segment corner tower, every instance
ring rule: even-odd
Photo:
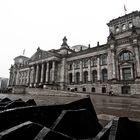
[[[130,13],[112,20],[108,23],[107,24],[109,28],[109,33],[113,35],[115,38],[116,39],[122,38],[125,37],[130,36],[132,32],[132,28],[134,27],[136,28],[140,28],[140,13],[139,11],[135,11],[131,13]]]

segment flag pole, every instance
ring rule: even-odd
[[[23,51],[23,56],[25,53],[25,48]]]
[[[125,4],[124,5],[124,12],[126,16],[126,12],[127,10]]]

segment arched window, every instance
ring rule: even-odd
[[[102,93],[106,93],[106,88],[104,87],[102,87]]]
[[[86,91],[86,88],[83,88],[83,91]]]
[[[95,88],[93,86],[91,90],[93,92],[95,92]]]
[[[76,72],[76,82],[77,84],[80,83],[80,73],[78,72]]]
[[[122,28],[123,31],[126,30],[126,25],[124,24],[123,23]]]
[[[129,51],[124,51],[120,53],[119,59],[120,61],[124,61],[133,60],[133,54]]]
[[[107,81],[107,76],[108,78],[107,72],[106,68],[105,70],[104,68],[102,71],[102,80],[103,82]]]
[[[120,32],[119,31],[119,29],[118,25],[115,29],[116,33]]]
[[[72,73],[69,73],[69,82],[71,85],[72,81]]]
[[[69,70],[72,70],[72,64],[69,64],[68,67]]]
[[[132,28],[133,25],[132,22],[129,22],[129,28]]]
[[[93,82],[96,82],[97,80],[97,71],[95,70],[93,70]]]
[[[86,70],[84,73],[84,83],[87,83],[88,81],[88,72]]]
[[[75,88],[74,91],[77,91],[77,88]]]
[[[130,86],[124,86],[120,87],[122,88],[122,94],[131,94],[131,91]]]

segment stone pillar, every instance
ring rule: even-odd
[[[10,72],[9,82],[9,86],[11,86],[12,74],[11,70]]]
[[[115,57],[115,53],[116,52],[112,51],[112,56],[111,54],[112,58],[111,56],[112,64],[112,79],[116,79],[116,70]]]
[[[52,64],[52,82],[56,81],[55,80],[55,61],[53,61]]]
[[[108,80],[111,80],[113,76],[112,77],[113,73],[113,69],[112,66],[113,68],[112,63],[113,63],[112,60],[112,56],[111,49],[108,49],[107,63],[108,76]]]
[[[40,82],[43,83],[44,81],[43,82],[44,76],[44,63],[42,63],[41,70],[41,78]]]
[[[73,67],[72,72],[72,83],[76,82],[75,81],[75,66],[74,61],[72,67],[73,65],[72,69]]]
[[[136,65],[137,77],[139,77],[140,79],[140,63],[139,54],[138,45],[134,45],[134,49],[136,61]]]
[[[32,66],[31,70],[30,79],[31,77],[30,81],[31,85],[30,83],[31,88],[32,86],[35,82],[35,66],[36,65]]]
[[[33,71],[32,67],[30,67],[29,80],[29,87],[32,87],[32,71]]]
[[[49,81],[49,62],[47,62],[46,72],[46,76],[45,81],[47,84]]]
[[[65,89],[65,82],[67,81],[66,78],[66,70],[65,72],[66,68],[66,63],[67,65],[66,60],[66,58],[63,58],[61,62],[61,66],[60,75],[60,89],[63,90]]]
[[[120,70],[120,77],[122,81],[123,79],[123,73],[121,72],[123,72],[121,67]]]
[[[14,71],[13,74],[13,78],[12,85],[14,85],[15,87],[16,81],[16,71]]]
[[[12,86],[13,76],[13,71],[14,70],[10,71],[10,86]]]
[[[31,81],[31,77],[32,71],[32,67],[30,67],[29,70],[29,81],[28,82],[30,87]]]
[[[80,64],[80,83],[84,82],[83,81],[83,63],[81,59]]]
[[[13,70],[12,77],[12,83],[11,81],[13,87],[14,83],[14,72]]]
[[[17,69],[16,81],[16,85],[19,85],[19,71]]]
[[[91,60],[89,58],[88,63],[88,82],[91,82]]]
[[[101,81],[101,76],[100,63],[100,56],[98,56],[97,59],[97,80],[100,81]]]
[[[37,64],[36,70],[35,83],[38,84],[39,79],[38,75],[39,77],[39,64]]]
[[[60,75],[61,79],[60,77],[60,82],[63,83],[65,82],[65,71],[66,59],[64,57],[62,60],[62,63]]]
[[[27,83],[29,86],[30,80],[30,73],[31,69],[30,67],[27,73]]]
[[[134,79],[133,71],[133,67],[131,67],[131,79]]]

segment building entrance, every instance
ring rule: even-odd
[[[131,93],[130,88],[130,86],[122,86],[122,94],[130,94]]]

